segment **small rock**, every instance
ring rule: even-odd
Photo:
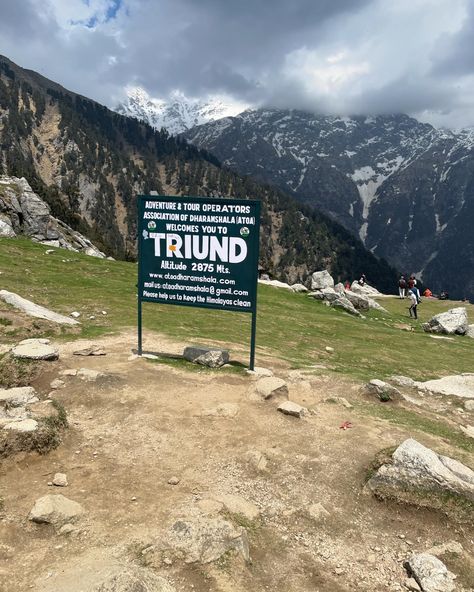
[[[376,394],[382,402],[388,401],[395,397],[401,397],[400,391],[386,382],[376,379],[372,379],[365,387],[366,391],[370,394]]]
[[[333,347],[327,346],[325,347],[325,351],[329,353],[333,353],[335,351]]]
[[[285,401],[278,406],[277,410],[284,414],[300,418],[307,414],[308,414],[308,410],[304,407],[301,406],[294,402],[290,401]]]
[[[464,426],[460,426],[461,429],[465,435],[471,438],[474,438],[474,426],[468,425]]]
[[[78,372],[77,369],[66,369],[60,372],[61,377],[62,376],[76,376]]]
[[[261,452],[257,450],[251,450],[246,453],[247,462],[256,470],[263,472],[267,471],[268,460],[265,455]]]
[[[454,581],[455,577],[437,557],[426,553],[421,553],[412,555],[407,562],[409,572],[414,578],[420,586],[423,592],[453,592],[455,589]]]
[[[217,501],[222,503],[227,511],[233,514],[244,516],[248,520],[252,521],[257,519],[259,517],[260,513],[257,507],[253,503],[249,502],[240,496],[228,494],[226,495],[216,496]]]
[[[73,355],[82,356],[105,356],[106,354],[105,350],[101,347],[97,346],[93,346],[79,350],[73,352]]]
[[[449,542],[441,544],[436,545],[427,551],[427,553],[438,557],[448,554],[462,555],[463,551],[463,547],[459,542],[455,541],[449,541]]]
[[[324,507],[321,503],[315,503],[308,507],[308,513],[310,518],[318,522],[327,518],[330,514]]]
[[[0,404],[5,404],[11,407],[19,407],[27,404],[32,402],[39,401],[35,389],[32,387],[28,386],[26,387],[15,387],[8,389],[0,389]]]
[[[410,378],[402,375],[394,375],[389,378],[390,381],[399,386],[407,388],[414,388],[417,386],[417,382]]]
[[[5,424],[2,429],[26,433],[27,432],[34,432],[38,427],[38,423],[36,420],[28,418],[29,419],[24,419],[20,421],[17,421]]]
[[[91,369],[84,368],[80,368],[77,372],[77,376],[83,380],[88,381],[95,381],[99,378],[104,376],[104,374],[98,371]]]
[[[474,400],[468,400],[464,402],[464,408],[467,412],[468,411],[474,412]]]
[[[176,485],[179,484],[180,480],[180,479],[175,476],[172,477],[168,479],[168,484],[172,485]]]
[[[108,314],[107,311],[103,310],[101,312],[102,315],[106,316]]]
[[[59,494],[55,495],[49,494],[38,499],[31,511],[28,518],[32,521],[38,523],[43,523],[52,524],[56,526],[61,526],[68,522],[77,520],[85,511],[80,504],[65,497]]]
[[[53,478],[53,482],[52,480],[53,485],[60,487],[64,487],[68,486],[67,475],[63,473],[56,473]]]
[[[58,379],[54,379],[50,384],[50,388],[53,389],[59,389],[63,387],[65,383],[62,380]]]
[[[217,515],[224,508],[224,504],[217,500],[209,498],[205,498],[197,502],[197,506],[202,514],[207,515]]]
[[[77,531],[77,527],[73,526],[73,525],[68,523],[68,524],[63,525],[59,530],[59,534],[62,535],[67,535]]]
[[[262,396],[262,398],[266,400],[275,398],[279,397],[284,398],[288,398],[288,387],[285,381],[279,378],[275,377],[264,377],[259,379],[256,385],[256,390],[258,394]]]
[[[346,408],[349,409],[353,409],[353,405],[347,401],[348,400],[343,397],[336,397],[336,400]]]
[[[76,319],[77,317],[78,319],[81,315],[81,313],[77,311],[73,311],[75,312],[70,313],[70,316]]]

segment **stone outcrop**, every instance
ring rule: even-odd
[[[256,385],[256,390],[259,395],[265,400],[280,398],[287,399],[288,397],[288,387],[286,382],[282,379],[275,377],[264,377],[259,379]]]
[[[376,289],[368,284],[361,285],[358,281],[354,281],[351,285],[351,291],[360,294],[373,298],[374,297],[383,295]]]
[[[5,290],[0,290],[0,298],[17,309],[22,311],[30,316],[47,320],[60,324],[75,325],[79,324],[79,322],[69,317],[64,316],[32,302],[12,292]]]
[[[0,237],[13,237],[22,235],[51,247],[59,247],[97,257],[104,258],[105,254],[95,247],[88,239],[59,220],[51,215],[49,207],[31,188],[27,181],[23,178],[0,176]]]
[[[433,316],[428,322],[423,324],[424,331],[431,333],[437,333],[449,335],[455,334],[464,335],[467,333],[469,327],[468,322],[467,312],[465,307],[459,307],[448,310],[449,311]]]
[[[460,499],[463,505],[473,506],[474,500],[474,472],[470,468],[451,458],[439,455],[433,451],[412,439],[407,439],[397,448],[393,454],[391,463],[382,465],[366,484],[378,496],[384,498],[392,498],[411,503],[415,501],[418,505],[437,508],[444,510],[448,499]]]
[[[34,360],[41,360],[50,361],[57,360],[59,356],[58,350],[48,343],[44,343],[45,340],[39,339],[28,339],[21,342],[11,350],[11,354],[14,358]]]
[[[400,399],[401,395],[400,391],[391,385],[381,380],[377,379],[373,379],[365,386],[365,390],[370,394],[375,394],[381,401],[385,402],[397,397]]]

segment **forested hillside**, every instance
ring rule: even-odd
[[[323,215],[296,204],[294,200],[278,190],[255,182],[221,166],[215,157],[144,123],[115,113],[95,102],[66,90],[36,73],[20,68],[7,59],[0,56],[0,172],[26,178],[36,192],[48,202],[54,215],[88,236],[101,248],[115,257],[132,259],[135,255],[136,217],[135,198],[137,194],[155,191],[161,194],[249,198],[262,200],[261,266],[275,277],[291,281],[304,280],[308,272],[327,267],[339,279],[353,278],[363,272],[381,290],[394,290],[395,272],[385,261],[377,259],[363,247],[362,243],[337,223]]]

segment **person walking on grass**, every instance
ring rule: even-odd
[[[407,283],[404,275],[401,275],[400,279],[399,280],[399,295],[400,299],[404,299],[406,297],[406,293]]]
[[[417,306],[419,301],[417,292],[416,288],[413,288],[409,290],[410,305],[409,310],[410,318],[418,319],[417,318]]]

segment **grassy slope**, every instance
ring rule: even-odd
[[[390,315],[371,312],[365,320],[351,317],[304,296],[265,286],[259,286],[259,303],[257,341],[257,363],[259,352],[276,355],[297,367],[321,363],[328,363],[335,371],[363,379],[388,376],[395,373],[426,379],[447,374],[472,371],[474,340],[456,336],[454,341],[434,340],[419,329],[419,323],[456,304],[425,300],[419,308],[420,317],[415,332],[407,332],[394,327],[397,323],[408,322],[407,302],[392,298],[381,303],[390,310]],[[67,314],[74,310],[82,311],[82,336],[88,337],[136,325],[136,264],[106,261],[58,249],[51,255],[45,255],[46,247],[23,239],[0,239],[0,287],[17,293],[38,303]],[[251,315],[150,304],[144,306],[144,325],[146,330],[155,330],[171,336],[209,343],[218,341],[248,346]],[[470,320],[474,323],[474,306],[468,305]],[[324,352],[328,344],[336,349],[334,355]],[[107,316],[99,315],[102,309],[109,311]],[[89,320],[88,315],[96,315],[96,319]]]

